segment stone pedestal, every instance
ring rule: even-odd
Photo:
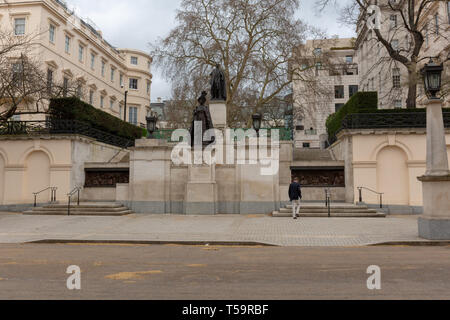
[[[218,204],[217,206],[218,199],[217,186],[215,176],[215,165],[189,165],[188,172],[188,181],[186,187],[186,192],[184,206],[184,213],[188,215],[213,215],[218,213]]]
[[[214,101],[210,101],[209,106],[211,116],[214,127],[214,128],[224,130],[227,126],[227,112],[226,101],[216,100],[212,100]]]
[[[422,182],[423,190],[423,195],[424,215],[419,218],[418,225],[420,237],[430,240],[450,240],[450,173],[449,169],[442,112],[441,100],[430,100],[427,105],[427,170],[424,176],[417,178]]]

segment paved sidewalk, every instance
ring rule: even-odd
[[[360,246],[395,241],[417,241],[422,240],[418,237],[417,216],[390,216],[384,219],[376,218],[303,218],[296,220],[289,218],[275,218],[268,216],[219,215],[213,216],[153,215],[139,215],[135,214],[121,217],[90,217],[74,216],[70,217],[52,216],[27,216],[19,214],[0,213],[0,243],[19,243],[51,239],[66,240],[166,241],[255,242],[274,245],[287,246]]]

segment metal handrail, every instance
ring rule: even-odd
[[[81,205],[80,204],[80,192],[82,189],[82,187],[75,187],[71,192],[67,194],[68,198],[68,214],[66,215],[70,215],[70,213],[71,199],[74,194],[77,193],[77,206]]]
[[[327,209],[328,207],[328,216],[330,219],[331,215],[331,190],[328,188],[326,188],[325,191],[325,205]]]
[[[358,187],[359,195],[359,202],[361,203],[363,202],[362,191],[364,189],[371,192],[376,194],[379,195],[380,203],[380,207],[382,210],[383,206],[383,197],[384,193],[381,193],[366,187]]]
[[[56,187],[48,187],[38,192],[35,192],[33,193],[34,197],[34,207],[38,206],[37,205],[37,196],[42,193],[48,190],[51,190],[51,201],[49,202],[56,202],[56,192],[58,188]]]

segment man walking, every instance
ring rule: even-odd
[[[302,199],[301,188],[298,177],[295,177],[293,183],[290,185],[289,190],[289,197],[292,204],[293,214],[293,219],[297,219],[300,209],[300,200]]]

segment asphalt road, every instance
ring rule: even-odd
[[[158,245],[62,244],[13,244],[0,246],[0,299],[195,299],[286,299],[290,300],[307,299],[450,299],[450,247],[363,247],[353,248],[255,247],[227,247]],[[65,272],[71,264],[81,267],[81,290],[68,290],[65,283],[70,275]],[[367,268],[371,265],[378,265],[381,269],[381,290],[367,290]]]

